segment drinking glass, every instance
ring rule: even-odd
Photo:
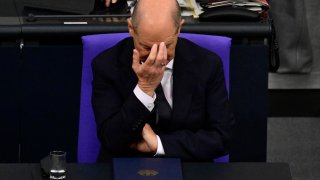
[[[49,173],[50,177],[50,179],[56,180],[59,179],[65,179],[66,177],[66,152],[62,151],[51,151],[50,154],[50,158],[51,164]]]

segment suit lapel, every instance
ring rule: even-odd
[[[194,65],[194,62],[196,58],[191,52],[190,54],[190,49],[186,49],[186,45],[185,40],[179,40],[176,47],[175,58],[173,68],[173,110],[172,115],[174,120],[182,119],[181,120],[186,119],[188,114],[194,90],[196,83],[196,69]],[[132,68],[132,51],[134,47],[132,40],[129,40],[124,46],[128,49],[120,54],[119,63],[122,72],[121,77],[122,85],[127,86],[127,88],[123,88],[128,90],[127,94],[131,94],[133,90],[137,83],[137,78]]]
[[[179,119],[183,120],[187,118],[187,114],[188,114],[196,82],[195,75],[196,75],[194,63],[195,57],[190,54],[188,49],[185,49],[185,41],[178,40],[173,68],[173,119],[175,120]]]
[[[120,52],[119,59],[119,66],[121,69],[121,75],[120,73],[121,79],[121,84],[124,86],[126,86],[126,88],[122,88],[128,90],[126,93],[127,94],[131,94],[137,83],[137,77],[132,68],[132,57],[133,53],[132,52],[134,48],[133,42],[132,38],[128,38],[123,46],[126,48],[120,48],[125,50],[122,52]]]

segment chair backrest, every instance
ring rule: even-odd
[[[129,37],[129,33],[118,33],[114,34],[106,34],[88,35],[82,37],[83,49],[83,58],[82,75],[81,86],[80,109],[79,125],[78,144],[78,162],[83,163],[91,163],[96,162],[98,155],[100,147],[100,143],[97,137],[96,125],[93,112],[91,103],[92,87],[92,77],[91,62],[100,52],[113,46],[124,38]],[[199,45],[219,55],[223,62],[224,72],[226,83],[227,89],[229,92],[229,58],[231,42],[231,39],[227,37],[195,34],[181,33],[180,36],[181,37],[188,39]],[[224,156],[216,159],[215,162],[228,162],[229,159],[228,156]]]

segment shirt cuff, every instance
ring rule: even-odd
[[[154,102],[156,98],[156,94],[154,92],[154,96],[152,97],[142,91],[138,85],[136,85],[135,89],[133,91],[135,95],[139,100],[142,104],[143,103],[146,108],[151,112],[153,109],[155,105],[154,106]]]
[[[160,138],[160,137],[157,135],[156,134],[157,140],[158,144],[157,142],[158,145],[156,154],[153,156],[161,156],[165,155],[164,149]]]

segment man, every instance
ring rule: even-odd
[[[127,1],[125,0],[95,0],[94,9],[95,10],[90,13],[93,14],[127,14],[128,12],[128,8]]]
[[[108,7],[113,4],[117,3],[117,0],[106,0],[101,2],[104,2],[105,6]]]
[[[181,27],[184,21],[180,19],[180,10],[176,0],[139,0],[128,24],[129,31],[132,37],[125,39],[113,47],[103,52],[94,59],[93,66],[93,93],[92,100],[98,131],[98,135],[102,146],[98,161],[108,161],[111,157],[122,156],[150,156],[178,157],[188,161],[200,161],[211,160],[228,152],[229,143],[233,118],[228,106],[228,100],[223,73],[222,64],[219,57],[187,40],[178,38]]]

